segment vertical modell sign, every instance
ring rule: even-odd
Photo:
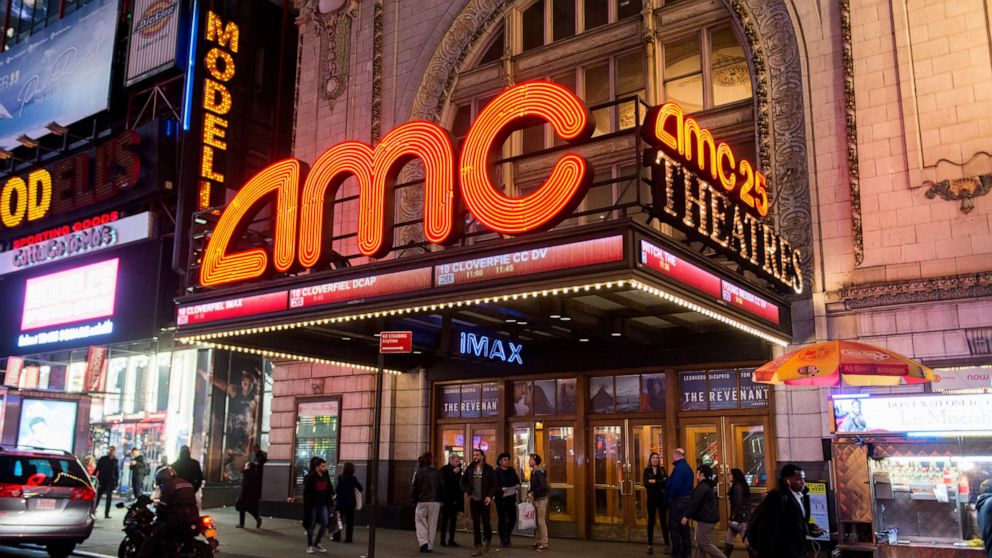
[[[208,10],[203,28],[202,43],[203,57],[201,145],[198,178],[198,189],[197,206],[201,210],[223,202],[223,186],[225,182],[225,162],[228,145],[229,116],[233,103],[231,82],[236,73],[235,56],[238,52],[240,31],[238,25],[230,21],[224,21],[213,11]]]

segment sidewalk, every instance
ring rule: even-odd
[[[305,534],[299,521],[263,518],[262,529],[254,530],[254,520],[249,516],[246,522],[250,527],[245,529],[236,528],[239,516],[232,507],[206,510],[216,520],[221,553],[218,558],[287,558],[293,556],[307,556]],[[591,556],[615,558],[646,557],[646,545],[642,544],[564,539],[552,539],[547,552],[539,554],[530,549],[531,538],[514,537],[514,548],[500,551],[493,547],[487,555],[491,557],[508,556],[524,557],[531,556],[565,557],[572,556]],[[123,537],[121,530],[124,511],[114,509],[112,519],[99,518],[91,538],[77,548],[81,552],[116,556],[118,546]],[[421,557],[414,531],[376,529],[376,557]],[[367,528],[356,526],[353,545],[326,541],[327,557],[360,558],[367,554]],[[431,556],[466,558],[471,554],[471,533],[459,533],[455,538],[462,546],[458,548],[436,547]],[[664,558],[667,554],[667,547],[657,544],[654,555]],[[744,551],[736,551],[734,557],[745,557]]]

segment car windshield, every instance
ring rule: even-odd
[[[42,456],[21,456],[7,455],[0,457],[0,483],[33,486],[77,488],[91,486],[87,475],[75,460],[71,458],[50,457]]]

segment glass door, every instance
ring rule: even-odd
[[[729,499],[727,495],[732,480],[731,469],[740,469],[751,487],[752,505],[759,501],[767,490],[771,458],[766,445],[767,417],[720,417],[691,419],[682,426],[682,442],[686,451],[687,462],[694,472],[697,466],[704,464],[713,467],[717,484],[717,495],[720,500],[721,520],[718,529],[726,529],[726,519],[729,515]]]
[[[592,537],[602,539],[640,541],[646,540],[647,509],[647,494],[643,482],[643,472],[648,466],[650,453],[657,452],[662,456],[662,465],[665,466],[664,449],[664,431],[662,425],[629,420],[591,424],[592,482],[594,510],[591,529]]]

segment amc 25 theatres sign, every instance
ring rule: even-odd
[[[518,235],[550,228],[563,221],[584,198],[593,177],[592,165],[577,153],[565,153],[555,162],[542,186],[522,197],[508,197],[494,185],[492,168],[506,139],[515,130],[547,122],[558,136],[573,146],[590,139],[593,128],[588,108],[569,89],[551,82],[530,80],[502,92],[485,107],[471,127],[458,158],[448,132],[432,122],[413,121],[391,131],[374,147],[359,141],[346,141],[330,147],[310,167],[296,159],[280,160],[259,172],[243,186],[221,215],[203,256],[200,278],[202,286],[218,286],[262,277],[271,271],[286,272],[316,267],[327,262],[333,217],[327,210],[345,179],[354,176],[359,184],[358,248],[362,255],[381,258],[393,247],[394,188],[400,168],[413,159],[421,159],[424,169],[424,234],[427,241],[445,246],[460,238],[463,206],[480,224],[497,233]],[[735,246],[741,258],[769,278],[800,293],[803,285],[797,252],[760,220],[769,211],[764,176],[744,160],[736,161],[730,148],[682,114],[678,106],[668,103],[652,110],[641,132],[649,144],[683,165],[699,170],[700,179],[715,177],[720,186],[702,191],[696,180],[671,181],[671,196],[655,214],[669,221],[687,221],[718,246]],[[271,253],[263,249],[233,250],[259,205],[276,199],[273,246]],[[684,181],[682,209],[676,208],[676,190]]]

